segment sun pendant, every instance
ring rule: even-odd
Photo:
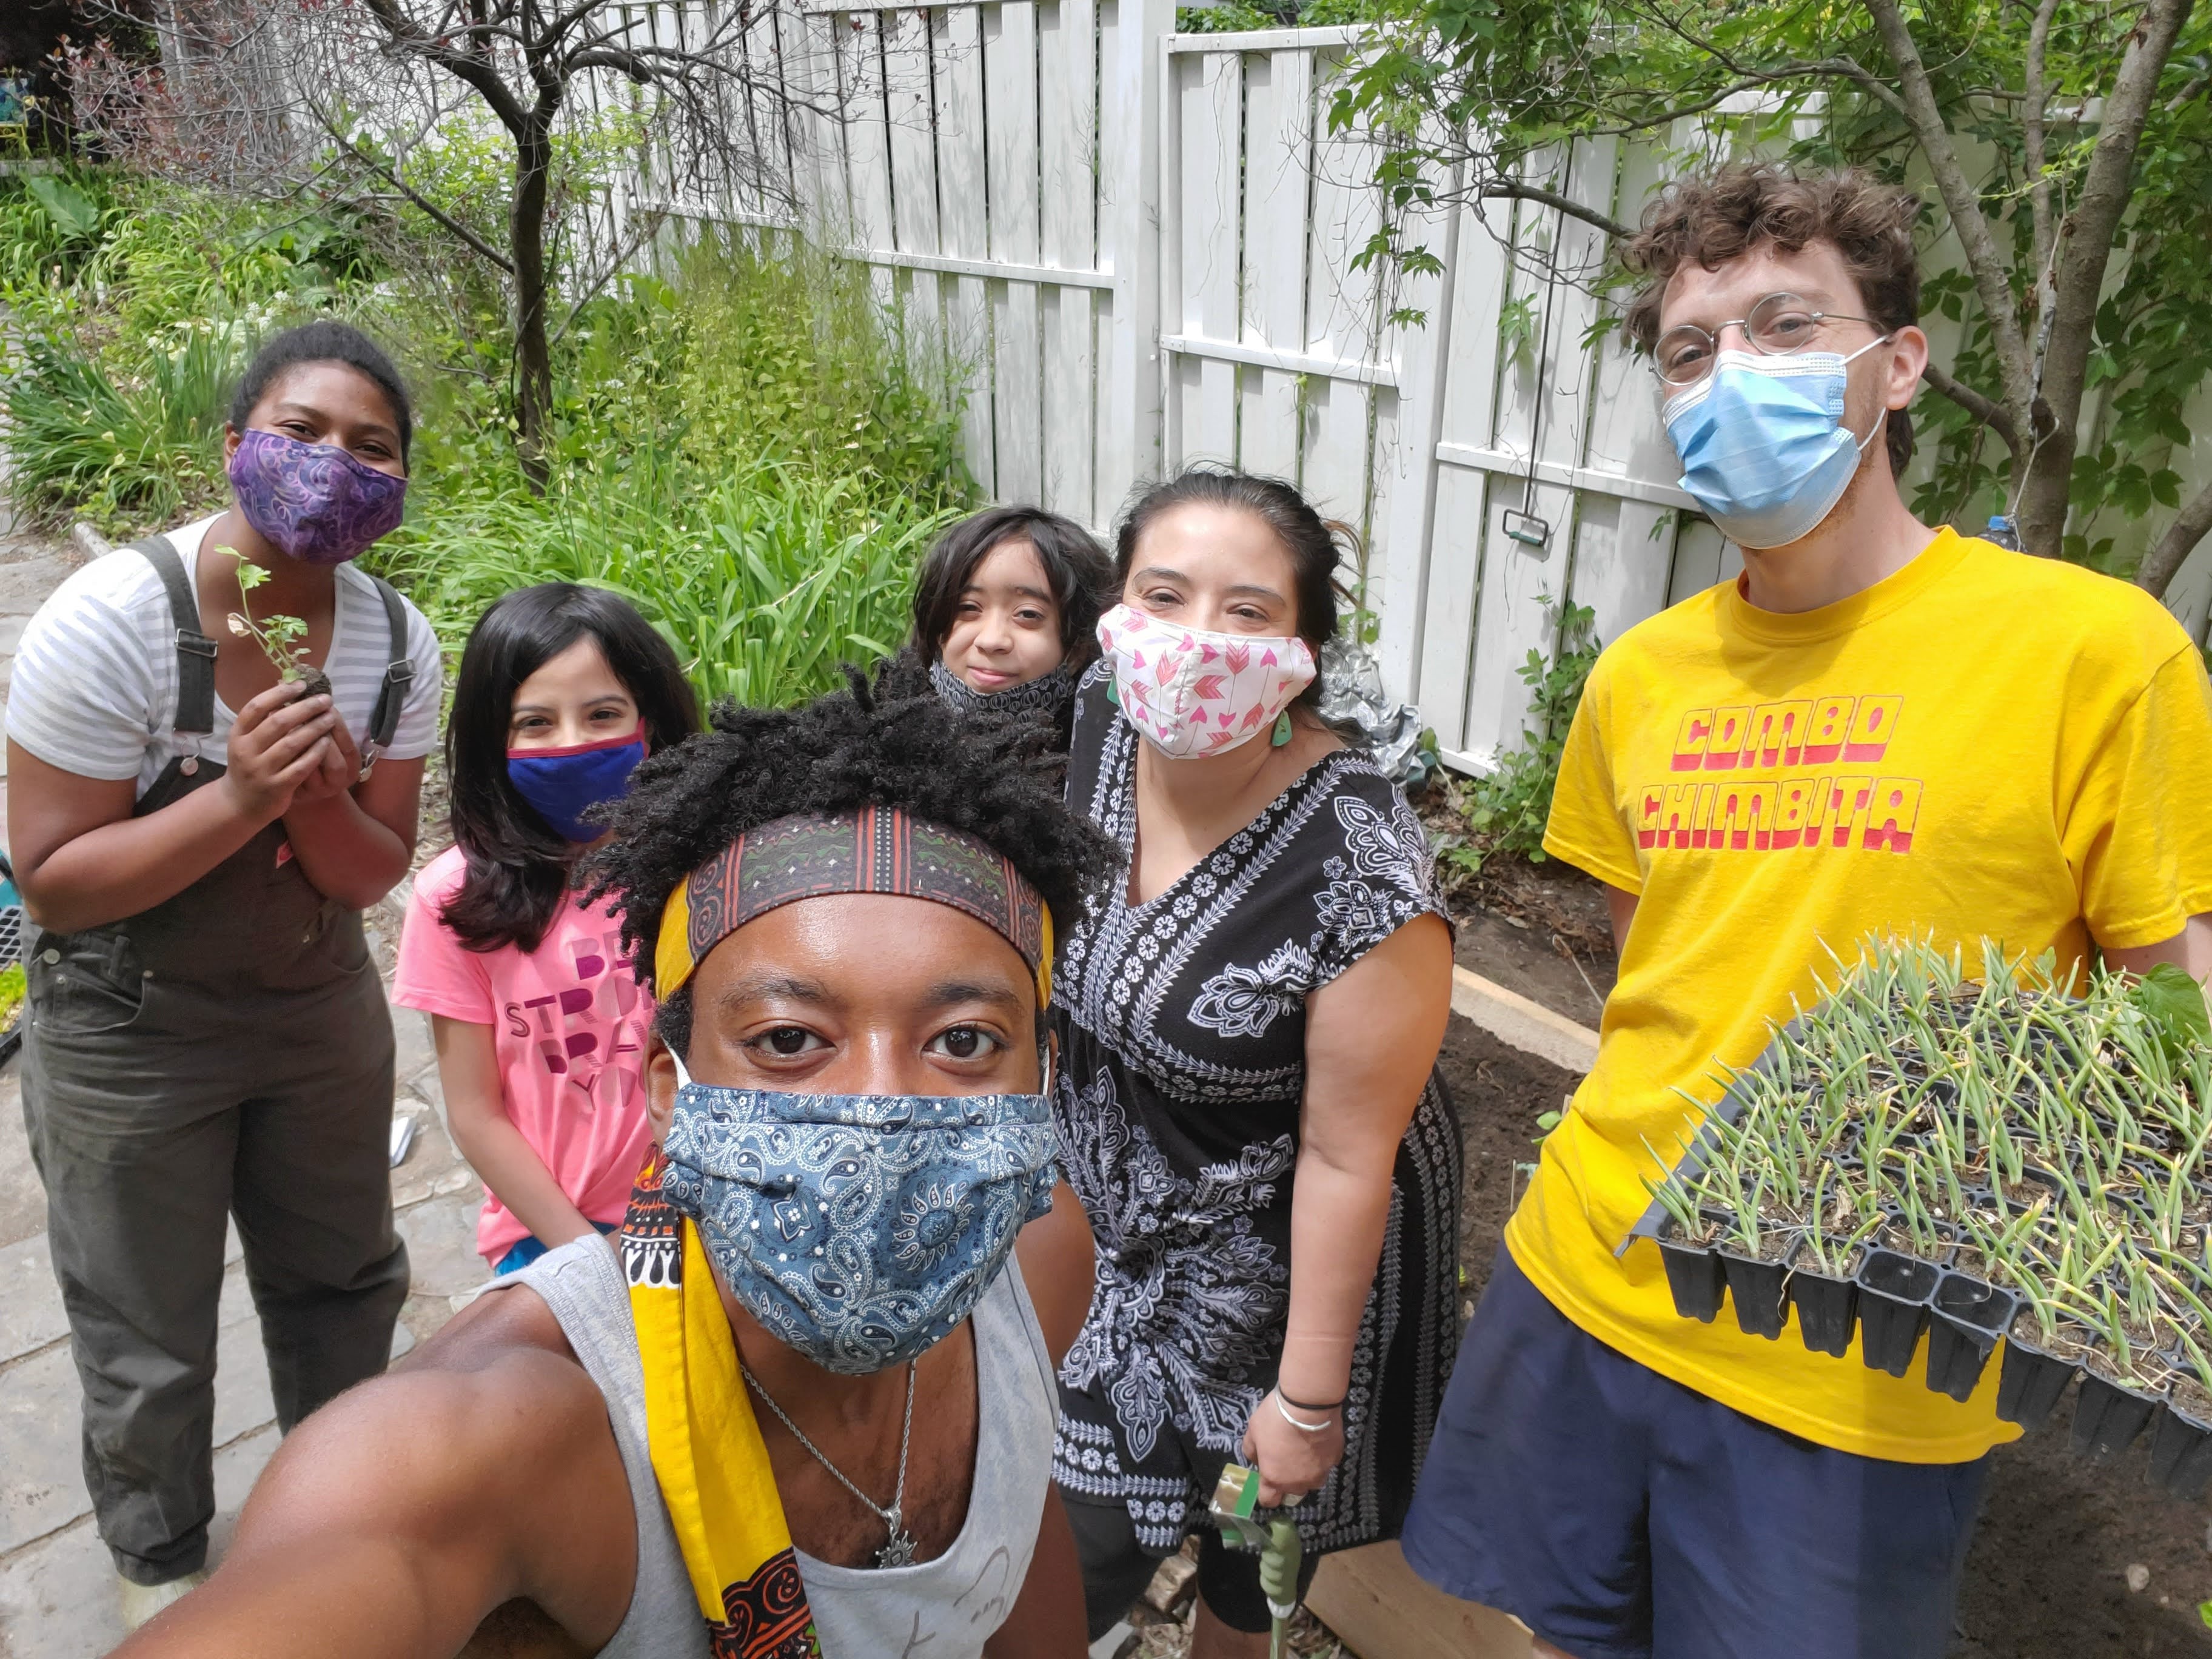
[[[900,1519],[895,1511],[889,1522],[890,1529],[886,1543],[876,1553],[875,1564],[879,1568],[903,1567],[914,1562],[917,1540],[902,1528]]]

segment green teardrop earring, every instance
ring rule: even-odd
[[[1287,745],[1291,739],[1292,727],[1289,713],[1286,708],[1279,715],[1271,732],[1270,743],[1272,748],[1279,748]]]

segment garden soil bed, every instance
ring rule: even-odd
[[[1456,932],[1456,960],[1462,967],[1531,999],[1565,1018],[1595,1029],[1617,973],[1608,909],[1601,884],[1578,870],[1553,860],[1536,866],[1516,859],[1495,858],[1476,876],[1451,882],[1449,894]]]
[[[1966,1578],[1951,1659],[2154,1659],[2212,1654],[2212,1635],[2196,1614],[2197,1604],[2212,1597],[2212,1506],[2174,1502],[2146,1484],[2147,1451],[2142,1443],[2108,1464],[2092,1464],[2071,1455],[2065,1431],[2070,1399],[2046,1429],[1996,1454]],[[1463,1306],[1480,1294],[1512,1203],[1526,1181],[1515,1167],[1534,1160],[1537,1115],[1558,1108],[1577,1079],[1507,1046],[1462,1019],[1452,1020],[1441,1061],[1465,1129],[1467,1160],[1462,1259],[1467,1279]],[[1595,1024],[1586,993],[1579,1007],[1559,1005],[1509,959],[1498,972],[1468,958],[1469,927],[1462,923],[1462,962],[1586,1024]],[[2130,1565],[2148,1569],[2147,1588],[2131,1592],[2126,1577]]]

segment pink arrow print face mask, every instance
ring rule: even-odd
[[[1097,637],[1111,663],[1119,705],[1124,716],[1164,754],[1178,759],[1224,753],[1271,729],[1277,718],[1316,677],[1315,654],[1302,638],[1237,635],[1197,630],[1163,622],[1141,611],[1121,604],[1100,619]]]

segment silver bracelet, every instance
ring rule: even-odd
[[[1316,1434],[1326,1431],[1335,1425],[1330,1419],[1314,1424],[1304,1421],[1291,1415],[1283,1401],[1279,1390],[1271,1390],[1269,1397],[1273,1400],[1279,1415],[1292,1427],[1308,1434]]]

